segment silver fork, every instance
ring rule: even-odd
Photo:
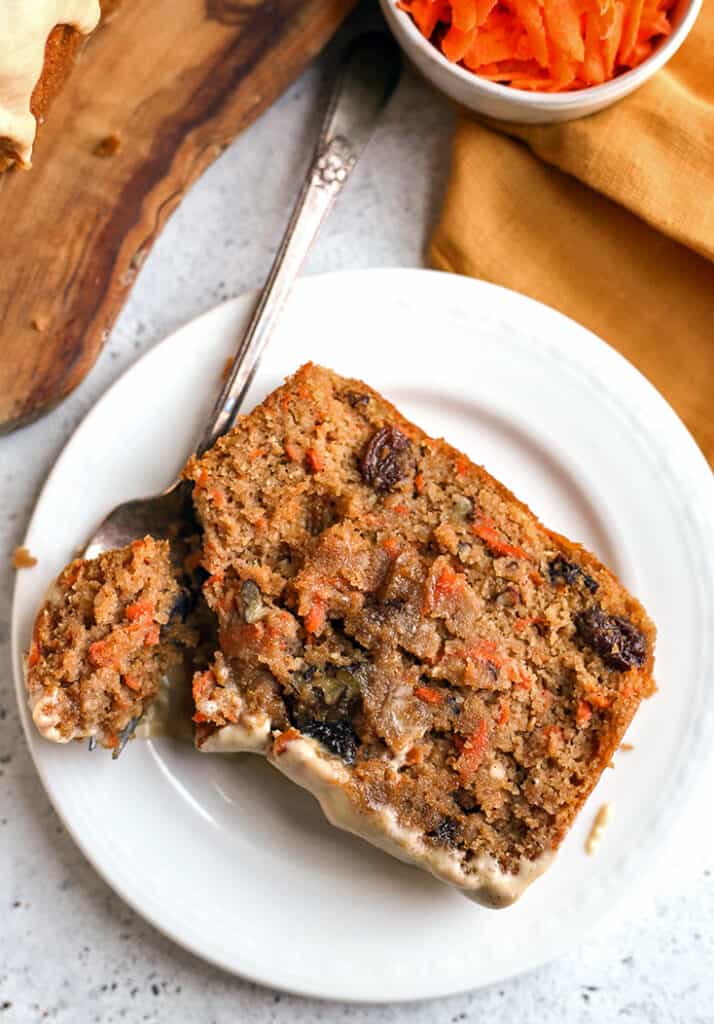
[[[199,456],[231,428],[293,284],[315,239],[372,133],[381,112],[397,84],[400,71],[400,54],[392,38],[382,33],[370,32],[354,40],[343,56],[309,169],[249,326],[238,347],[228,373],[195,449]],[[186,481],[176,481],[160,494],[121,503],[102,521],[81,555],[92,559],[107,550],[122,547],[149,534],[157,539],[175,540],[191,517],[191,485]],[[113,757],[119,757],[140,720],[133,717],[120,735]],[[97,745],[90,740],[90,751]]]

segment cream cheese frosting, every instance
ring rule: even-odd
[[[231,725],[218,730],[199,748],[205,752],[250,752],[266,754],[271,764],[292,781],[310,792],[317,800],[330,823],[367,841],[400,860],[426,870],[440,880],[456,888],[473,901],[489,907],[505,907],[516,901],[527,887],[549,867],[556,854],[547,851],[534,861],[523,859],[516,873],[504,872],[493,858],[485,856],[465,862],[463,851],[435,847],[425,842],[419,831],[401,826],[392,808],[375,806],[367,809],[357,808],[348,793],[349,771],[335,756],[325,754],[319,744],[310,737],[300,736],[278,745],[279,754],[270,743],[270,723],[266,718],[250,723],[244,715],[239,726]]]
[[[32,149],[36,131],[36,121],[30,109],[31,95],[42,73],[46,42],[49,34],[56,25],[69,25],[86,35],[96,27],[100,17],[99,0],[4,0],[0,5],[0,38],[2,45],[0,56],[0,139],[10,139],[18,163],[27,169],[31,164]]]

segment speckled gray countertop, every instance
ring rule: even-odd
[[[473,1022],[536,1024],[624,1021],[628,1024],[702,1024],[714,1021],[714,842],[711,771],[687,819],[680,822],[663,866],[622,913],[561,960],[496,987],[435,1002],[371,1008],[309,1001],[278,994],[231,977],[175,947],[122,903],[95,873],[65,833],[41,788],[22,738],[11,681],[9,631],[13,577],[9,555],[21,539],[38,490],[69,434],[114,379],[167,333],[225,298],[261,284],[310,149],[322,85],[340,47],[339,39],[264,117],[246,133],[207,172],[174,215],[144,267],[132,295],[93,372],[66,402],[38,423],[0,441],[0,977],[0,1024],[24,1024],[44,1020],[76,1023],[125,1021],[269,1024],[274,1021],[349,1021],[355,1024],[411,1024]],[[408,72],[363,163],[357,171],[310,261],[308,272],[358,267],[422,265],[425,243],[446,182],[453,117],[448,105]],[[363,12],[346,29],[343,37],[366,19]]]

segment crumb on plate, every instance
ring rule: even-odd
[[[585,844],[585,850],[588,855],[594,855],[597,851],[602,840],[603,835],[613,816],[613,803],[607,802],[600,807],[596,815],[591,829]]]
[[[12,562],[13,566],[16,570],[34,567],[37,563],[37,559],[33,556],[27,547],[21,546],[14,549],[12,557]]]

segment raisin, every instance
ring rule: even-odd
[[[320,742],[326,749],[340,757],[348,765],[354,764],[359,744],[359,740],[350,721],[345,718],[334,722],[320,721],[312,721],[302,726],[301,731]]]
[[[438,826],[426,833],[427,836],[447,846],[451,846],[455,845],[457,826],[457,822],[452,818],[447,817],[442,819]]]
[[[356,407],[369,404],[370,396],[364,393],[355,391],[347,391],[344,396],[346,400],[353,408]]]
[[[568,561],[561,555],[557,555],[549,564],[549,575],[552,583],[556,583],[562,581],[570,585],[573,585],[581,581],[588,591],[595,593],[599,586],[597,582],[582,569],[579,565]]]
[[[365,481],[379,492],[388,491],[400,480],[408,475],[411,459],[411,441],[395,427],[387,425],[378,430],[366,444],[360,458],[360,468]]]
[[[647,647],[645,635],[626,618],[607,614],[600,607],[596,606],[576,616],[575,623],[577,631],[584,643],[596,652],[607,666],[619,671],[625,671],[635,666],[643,666],[647,656]]]

